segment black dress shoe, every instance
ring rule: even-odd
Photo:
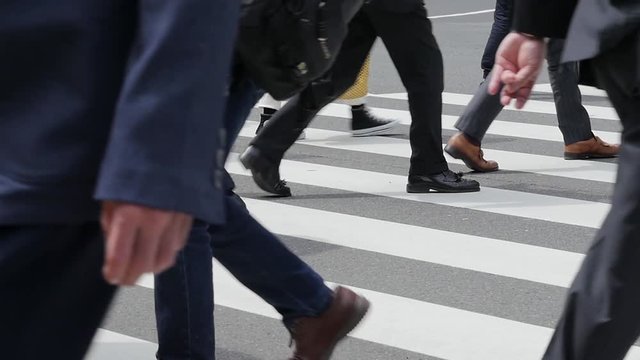
[[[267,192],[280,197],[287,197],[291,196],[291,192],[285,181],[280,179],[279,168],[279,164],[274,163],[262,155],[258,149],[253,146],[249,146],[244,153],[240,156],[240,160],[244,167],[251,171],[253,180],[257,184],[259,188]]]
[[[408,184],[407,185],[407,193],[427,193],[432,191],[449,193],[470,192],[476,192],[481,190],[478,182],[474,180],[463,179],[461,173],[455,173],[450,170],[447,170],[441,173],[426,176],[410,175]]]

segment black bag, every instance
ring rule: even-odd
[[[363,0],[243,0],[236,50],[240,60],[253,81],[277,100],[287,99],[304,89],[311,81],[321,76],[331,67],[348,32],[348,23],[363,4]]]

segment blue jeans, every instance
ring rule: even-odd
[[[215,348],[213,322],[213,294],[211,261],[212,255],[242,283],[276,309],[283,317],[285,324],[298,317],[319,315],[328,308],[332,300],[332,291],[324,285],[323,279],[305,263],[283,245],[276,237],[253,219],[232,191],[233,184],[229,176],[228,193],[226,200],[227,222],[221,226],[210,226],[201,222],[195,222],[186,247],[179,255],[173,268],[155,277],[156,317],[159,343],[158,358],[164,360],[198,360],[202,359],[211,360],[215,358]],[[235,83],[229,96],[226,120],[229,150],[251,109],[261,94],[249,80],[240,80]]]
[[[512,16],[513,0],[497,0],[494,15],[494,21],[489,38],[487,41],[481,62],[481,66],[483,70],[483,78],[485,78],[492,69],[495,62],[495,55],[500,44],[510,31],[512,23]]]

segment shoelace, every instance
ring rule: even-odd
[[[451,176],[453,176],[455,182],[461,182],[464,175],[464,173],[462,172],[457,172],[457,173],[450,170],[448,170],[443,173],[445,176],[445,178],[447,178]]]
[[[281,180],[280,180],[275,184],[274,189],[277,191],[283,190],[287,188],[287,182],[283,179]]]

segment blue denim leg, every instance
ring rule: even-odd
[[[159,347],[156,358],[163,360],[215,360],[215,350],[213,312],[214,308],[210,238],[207,230],[208,224],[196,220],[192,229],[186,246],[177,256],[175,265],[167,271],[155,276],[155,305]]]
[[[323,278],[281,243],[278,238],[258,223],[233,197],[229,196],[226,202],[228,217],[226,225],[222,227],[209,227],[214,257],[224,266],[244,285],[276,309],[283,317],[285,324],[298,317],[319,315],[328,308],[332,300],[332,291],[323,283]]]
[[[167,271],[155,277],[155,291],[156,317],[159,345],[157,357],[162,360],[213,360],[215,356],[214,328],[213,310],[214,304],[210,238],[207,231],[208,225],[200,221],[196,221],[190,234],[187,245],[179,254],[173,267]],[[225,132],[224,146],[227,154],[253,106],[262,94],[245,76],[236,76],[229,90],[224,120]],[[232,178],[227,174],[225,182],[225,189],[230,195],[234,186]]]
[[[481,63],[485,78],[492,69],[495,62],[495,55],[500,44],[510,31],[512,23],[512,16],[513,0],[497,0],[494,15],[494,22],[492,26],[491,32],[486,44]]]
[[[228,155],[244,124],[252,108],[263,95],[264,91],[260,89],[249,79],[245,76],[236,76],[230,89],[229,97],[227,103],[225,115],[225,125],[227,137],[226,142],[226,154]],[[230,175],[225,171],[224,189],[230,194],[235,187],[235,185]]]

